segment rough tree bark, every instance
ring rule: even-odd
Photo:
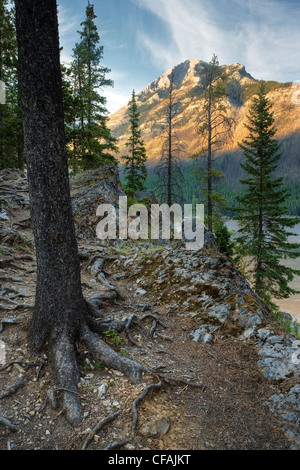
[[[139,381],[142,367],[130,359],[120,356],[91,331],[92,323],[89,316],[91,309],[88,303],[84,298],[81,287],[80,266],[70,197],[64,123],[56,0],[41,0],[37,3],[30,0],[16,0],[16,19],[21,93],[31,211],[31,216],[34,235],[37,261],[37,277],[35,307],[30,328],[30,344],[33,353],[39,354],[46,343],[58,386],[63,391],[63,409],[69,422],[74,423],[81,421],[81,409],[78,390],[79,373],[76,361],[76,341],[83,341],[88,348],[108,366],[122,370],[135,382]]]

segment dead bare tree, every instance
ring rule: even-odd
[[[162,156],[160,164],[156,168],[155,172],[159,179],[156,188],[156,192],[162,201],[167,203],[170,207],[175,202],[182,202],[182,187],[181,187],[183,176],[180,166],[180,151],[182,151],[182,147],[178,142],[174,129],[174,121],[178,113],[179,105],[176,99],[176,90],[174,73],[174,69],[173,69],[169,78],[170,79],[170,83],[168,95],[168,104],[166,114],[166,123],[164,139],[164,143],[162,151]]]
[[[203,94],[201,102],[202,106],[199,113],[198,120],[199,123],[198,128],[200,151],[192,158],[205,158],[206,162],[206,171],[202,172],[201,179],[207,189],[201,189],[207,200],[207,225],[209,230],[213,231],[213,224],[214,206],[218,205],[222,198],[214,189],[214,183],[224,176],[221,172],[217,171],[213,166],[214,153],[221,149],[225,142],[229,139],[234,122],[227,114],[227,109],[224,103],[226,96],[226,85],[224,77],[216,55],[213,55],[212,59],[201,72],[201,78],[203,86]],[[199,167],[200,172],[201,174],[201,167]]]

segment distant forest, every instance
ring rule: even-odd
[[[225,216],[233,216],[236,205],[236,197],[242,193],[243,189],[240,179],[244,178],[244,172],[241,167],[240,163],[244,161],[244,157],[241,151],[225,153],[215,159],[214,165],[216,169],[221,171],[225,175],[219,183],[217,189],[225,199],[227,206],[224,213]],[[274,178],[282,177],[284,186],[289,191],[290,195],[286,202],[288,211],[288,215],[295,215],[300,216],[300,195],[299,172],[300,156],[294,151],[290,151],[290,142],[284,140],[280,143],[283,154],[277,169],[274,173]],[[182,188],[184,203],[201,203],[201,189],[199,181],[194,172],[195,168],[201,165],[205,166],[205,161],[200,159],[196,161],[183,160],[181,163],[181,168],[184,179],[182,182]],[[151,165],[148,169],[148,177],[146,183],[147,189],[155,193],[155,189],[158,179],[154,172],[156,167]],[[289,150],[289,159],[284,156]]]

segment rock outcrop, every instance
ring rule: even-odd
[[[110,204],[117,209],[120,196],[126,196],[121,184],[118,169],[114,166],[105,166],[98,169],[88,171],[77,177],[71,178],[71,187],[72,203],[77,235],[80,239],[93,240],[96,238],[96,226],[99,219],[96,214],[97,207],[102,204]]]

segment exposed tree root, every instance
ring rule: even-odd
[[[158,383],[153,383],[145,387],[141,394],[134,400],[132,405],[133,415],[133,419],[132,430],[135,431],[137,426],[138,418],[137,405],[148,393],[153,391],[155,388],[159,388],[162,386],[162,382],[160,378]]]
[[[102,333],[106,331],[115,331],[119,333],[120,333],[125,329],[126,325],[127,324],[123,321],[116,321],[112,320],[104,321],[99,322],[92,319],[89,319],[88,324],[90,328],[93,332],[100,333]]]
[[[21,282],[19,283],[23,282],[23,279],[21,278],[17,278],[12,276],[0,275],[0,280],[6,282],[6,281],[9,282]]]
[[[191,382],[186,380],[182,378],[174,378],[159,374],[155,374],[151,371],[147,371],[156,377],[157,377],[158,381],[157,383],[152,383],[146,386],[139,396],[134,400],[132,406],[133,415],[132,432],[136,431],[137,426],[138,422],[138,417],[137,404],[144,398],[145,398],[148,393],[152,393],[154,389],[161,388],[163,383],[163,380],[167,382],[168,384],[172,385],[180,383],[184,383],[187,386],[200,387],[204,391],[206,387],[202,384],[195,382]]]
[[[106,286],[107,291],[94,295],[87,300],[77,303],[76,312],[70,322],[67,319],[65,324],[55,323],[53,328],[49,322],[45,331],[42,324],[36,325],[34,330],[38,334],[31,339],[33,351],[41,351],[41,347],[47,342],[49,350],[49,358],[54,373],[56,385],[54,389],[48,390],[44,405],[40,410],[41,413],[48,402],[54,410],[60,408],[60,414],[64,414],[68,422],[75,425],[82,421],[82,411],[78,386],[80,379],[79,369],[76,358],[76,346],[80,343],[86,347],[97,361],[101,361],[107,368],[118,370],[123,373],[136,385],[141,379],[143,374],[149,374],[156,377],[158,382],[148,385],[132,404],[133,416],[132,430],[136,430],[138,418],[137,407],[141,400],[155,389],[161,388],[163,381],[174,384],[177,380],[162,376],[126,356],[122,356],[97,335],[104,332],[113,330],[119,333],[124,331],[129,341],[136,346],[141,346],[132,336],[130,330],[134,324],[141,327],[141,323],[151,319],[153,324],[149,328],[150,336],[159,335],[156,331],[158,326],[168,328],[157,315],[146,312],[148,306],[143,306],[144,315],[140,317],[134,314],[124,321],[116,321],[112,319],[103,320],[103,313],[99,309],[108,305],[116,304],[118,298],[123,298],[118,288],[107,280],[103,271],[104,258],[94,253],[87,267],[91,266],[98,279]],[[0,398],[11,395],[24,385],[27,378],[26,372],[20,379],[0,393]],[[86,447],[98,430],[108,422],[114,418],[110,415],[107,421],[99,423],[94,429],[86,441]],[[33,308],[33,305],[22,304],[8,309],[13,311],[22,308]],[[25,363],[21,361],[15,361],[23,366],[38,365],[42,367],[41,363]],[[116,448],[126,444],[122,442],[111,443],[111,448]],[[81,259],[88,260],[90,255],[83,253]],[[57,392],[61,399],[58,403]]]
[[[126,333],[127,337],[131,343],[138,347],[141,347],[141,345],[136,341],[132,338],[131,334],[130,329],[134,320],[138,318],[136,314],[133,314],[129,316],[126,323],[125,328]]]
[[[25,385],[27,379],[29,378],[25,375],[24,375],[12,384],[7,387],[1,391],[0,392],[0,399],[2,399],[11,395],[17,392],[21,387]]]
[[[27,218],[13,223],[13,226],[16,226],[24,228],[29,228],[31,225],[31,217],[29,217]]]
[[[109,415],[104,419],[101,421],[94,427],[85,440],[83,446],[82,445],[82,450],[86,450],[86,449],[93,438],[96,434],[98,432],[107,424],[113,421],[120,415],[120,411]]]
[[[130,440],[124,440],[122,441],[117,441],[110,444],[104,449],[106,450],[111,450],[120,449],[130,442]]]
[[[5,418],[0,416],[0,423],[4,424],[11,432],[16,432],[18,429],[11,421]]]
[[[68,335],[64,334],[57,337],[51,344],[50,358],[55,375],[56,384],[58,389],[62,390],[63,398],[62,409],[61,413],[65,414],[68,421],[72,424],[76,424],[82,421],[82,411],[79,397],[80,395],[78,390],[79,376],[79,371],[75,356],[74,345]]]
[[[117,294],[113,289],[113,291],[109,290],[111,291],[107,291],[96,294],[91,297],[90,297],[88,302],[93,305],[97,308],[105,307],[106,306],[116,304]]]
[[[4,318],[0,319],[0,334],[3,331],[5,323],[6,324],[17,324],[22,322],[23,320],[23,318]],[[0,305],[0,310],[2,306],[3,305]]]
[[[65,415],[69,423],[76,424],[80,422],[82,418],[82,413],[78,385],[80,377],[76,357],[75,345],[76,341],[67,333],[53,334],[49,340],[50,360],[55,375],[56,387],[56,391],[62,392],[62,408],[61,413]],[[112,321],[97,321],[90,317],[87,317],[81,326],[77,340],[85,346],[97,360],[101,361],[106,367],[118,370],[124,373],[134,383],[139,383],[142,372],[147,372],[146,368],[134,361],[118,353],[97,335],[95,331],[99,333],[112,329],[122,332],[125,328],[125,323]],[[51,402],[49,394],[46,399]]]
[[[49,403],[52,409],[55,410],[57,409],[58,405],[57,398],[56,400],[55,390],[53,389],[49,389],[47,392],[45,401],[44,402],[43,406],[39,409],[39,413],[41,413],[46,407],[48,403]]]
[[[102,272],[101,272],[97,275],[97,279],[106,287],[110,290],[113,290],[117,295],[120,299],[123,299],[123,297],[121,293],[116,286],[110,283],[106,278],[104,273]]]
[[[188,386],[200,388],[202,392],[205,391],[206,387],[206,386],[207,385],[196,382],[192,382],[180,377],[178,378],[172,377],[165,375],[160,374],[159,377],[171,385],[184,384]]]
[[[95,311],[93,311],[93,316],[88,316],[80,328],[78,340],[88,349],[95,359],[101,361],[106,367],[118,370],[125,374],[135,384],[139,382],[143,373],[153,375],[158,379],[158,383],[153,383],[147,386],[144,390],[134,401],[132,406],[133,412],[133,421],[132,430],[136,429],[138,417],[137,412],[137,404],[150,392],[157,388],[161,388],[163,380],[170,384],[179,383],[183,383],[194,386],[203,387],[203,385],[195,383],[189,382],[183,379],[177,379],[158,374],[142,365],[127,357],[122,356],[96,334],[109,330],[114,330],[120,332],[125,330],[128,339],[135,345],[140,346],[132,337],[130,333],[130,329],[134,321],[143,321],[150,318],[156,323],[151,327],[150,335],[153,335],[158,324],[167,327],[156,315],[150,314],[146,314],[140,319],[134,314],[129,317],[126,322],[110,320],[106,321],[99,321],[95,320]],[[56,391],[62,392],[63,398],[61,413],[65,414],[67,419],[72,425],[81,422],[81,408],[78,389],[79,375],[73,339],[64,333],[56,337],[54,341],[50,341],[52,354],[50,354],[57,385]],[[47,398],[50,403],[54,404],[56,409],[56,401],[48,395]],[[97,310],[95,305],[93,310]]]
[[[117,287],[106,279],[106,276],[109,274],[104,271],[104,265],[106,258],[107,257],[98,253],[93,256],[92,257],[85,266],[85,269],[88,269],[91,265],[91,272],[97,279],[100,282],[110,291],[114,292],[118,298],[123,299],[123,297],[121,293]],[[81,253],[81,257],[84,256],[86,254],[82,255]]]
[[[43,363],[28,362],[21,359],[19,360],[11,361],[0,368],[0,372],[7,369],[8,368],[15,364],[22,365],[20,366],[27,367],[34,367],[39,366],[41,367],[45,364]]]
[[[165,328],[167,328],[167,324],[166,326],[156,315],[150,314],[148,314],[144,315],[140,320],[136,314],[133,314],[128,317],[125,328],[126,333],[127,337],[131,343],[138,347],[142,347],[141,346],[136,340],[134,340],[131,334],[130,329],[136,319],[138,324],[141,320],[141,322],[147,319],[147,318],[151,318],[153,319],[152,326],[150,330],[150,336],[153,337],[156,330],[158,324],[162,325]]]
[[[126,357],[121,356],[97,336],[88,328],[86,326],[82,328],[81,339],[83,342],[93,355],[104,363],[104,365],[110,368],[119,370],[129,377],[133,383],[138,383],[141,377],[141,373],[148,370],[136,362]]]
[[[14,311],[22,309],[33,309],[34,307],[34,305],[32,304],[18,304],[13,307],[8,307],[2,304],[0,304],[0,310],[9,311]]]
[[[33,263],[34,259],[33,256],[28,254],[24,254],[26,255],[21,255],[19,256],[13,255],[7,258],[2,259],[0,262],[0,267],[2,268],[16,261],[32,261]]]

